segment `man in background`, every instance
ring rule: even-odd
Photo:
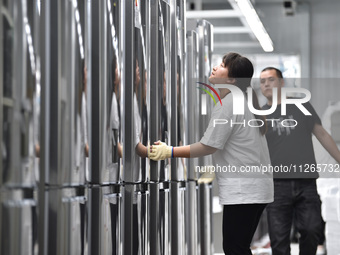
[[[260,77],[261,90],[263,94],[267,99],[267,104],[262,107],[263,111],[272,108],[274,96],[277,96],[277,108],[273,113],[267,116],[268,130],[266,135],[272,166],[276,167],[285,166],[292,170],[286,173],[282,172],[274,172],[274,202],[267,206],[268,225],[272,251],[273,255],[290,255],[290,236],[292,225],[296,228],[300,235],[299,243],[300,255],[311,255],[316,254],[317,248],[322,231],[321,202],[317,191],[316,180],[319,174],[311,168],[317,168],[312,141],[312,135],[313,133],[323,146],[337,162],[340,162],[340,152],[333,139],[322,126],[321,121],[319,117],[309,102],[302,104],[312,115],[305,115],[295,104],[288,104],[286,110],[286,115],[281,115],[281,88],[285,85],[281,71],[273,67],[268,67],[262,70]],[[277,88],[277,95],[273,93],[273,88]]]

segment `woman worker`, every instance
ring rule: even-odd
[[[233,173],[226,171],[216,171],[216,175],[219,186],[219,195],[220,203],[224,206],[222,231],[223,235],[223,247],[225,254],[233,254],[242,255],[251,254],[250,245],[261,215],[267,204],[273,201],[273,185],[272,174],[268,172],[246,173],[241,170],[247,167],[257,168],[270,164],[269,154],[265,137],[266,123],[264,116],[253,115],[250,111],[245,100],[244,115],[233,115],[233,98],[230,90],[226,88],[219,88],[222,105],[216,103],[209,124],[200,142],[185,146],[174,147],[168,146],[164,143],[159,141],[150,147],[149,158],[153,160],[162,160],[172,157],[199,157],[212,154],[216,164],[215,169],[233,169]],[[223,57],[222,63],[214,68],[209,80],[213,84],[232,84],[242,90],[245,94],[250,84],[254,69],[252,63],[246,58],[236,53],[229,53]],[[260,109],[256,95],[253,91],[253,100],[254,108]],[[214,119],[227,120],[228,124],[220,125],[215,124]],[[252,120],[252,125],[245,125],[249,120]],[[258,121],[258,125],[254,125],[254,120]]]

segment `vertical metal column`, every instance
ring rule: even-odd
[[[57,118],[53,118],[57,111],[51,107],[58,98],[58,84],[57,69],[58,71],[57,61],[51,61],[58,59],[58,48],[57,46],[58,36],[57,32],[52,33],[52,31],[58,31],[57,21],[58,9],[58,2],[47,0],[42,2],[41,9],[41,42],[41,82],[42,80],[41,96],[41,150],[39,194],[39,252],[42,254],[55,254],[57,249],[56,243],[51,241],[56,239],[57,220],[54,213],[50,214],[50,198],[47,193],[45,184],[51,178],[57,179],[57,172],[56,161],[58,153],[57,148],[58,143],[57,126]],[[56,96],[51,98],[52,93]],[[56,135],[50,136],[51,132]],[[52,115],[52,110],[54,111]]]
[[[171,63],[171,106],[171,133],[170,131],[171,137],[171,146],[178,146],[178,133],[177,127],[178,127],[177,123],[178,119],[177,112],[177,70],[178,66],[177,59],[178,46],[177,25],[177,1],[170,1],[170,9],[171,13],[170,22],[170,39],[171,47],[170,51]],[[175,158],[171,160],[171,178],[177,180],[177,161]]]
[[[196,137],[197,131],[199,125],[196,122],[199,116],[197,109],[198,108],[197,95],[198,94],[196,86],[198,71],[198,48],[197,33],[192,30],[187,32],[187,59],[186,63],[187,69],[186,75],[187,79],[187,83],[185,96],[186,100],[185,109],[186,107],[185,118],[188,121],[185,127],[187,132],[187,139],[186,144],[191,144],[199,141]],[[187,250],[188,254],[198,254],[200,253],[198,223],[198,218],[199,212],[197,204],[198,194],[197,177],[198,173],[195,171],[195,167],[198,166],[198,162],[197,158],[190,158],[188,161],[187,175],[188,181],[187,180],[186,207],[186,228]]]
[[[99,186],[100,178],[100,141],[99,137],[100,131],[100,121],[99,112],[100,104],[99,100],[100,90],[100,32],[100,26],[99,22],[100,18],[100,0],[92,0],[88,9],[90,16],[90,21],[89,28],[91,36],[89,42],[91,50],[89,58],[88,74],[89,102],[90,117],[89,136],[89,166],[90,170],[89,175],[89,180],[91,187],[89,190],[89,201],[88,205],[89,211],[89,216],[88,232],[89,244],[88,249],[90,254],[99,254],[100,248],[100,190]]]
[[[39,47],[41,59],[41,119],[40,126],[41,134],[39,175],[40,181],[38,185],[39,216],[38,219],[38,235],[39,255],[48,255],[48,220],[49,222],[48,213],[48,195],[45,189],[45,181],[48,177],[48,173],[46,169],[49,169],[50,161],[50,154],[48,153],[48,149],[50,132],[50,124],[49,120],[50,112],[50,101],[49,97],[50,93],[50,51],[51,30],[50,25],[50,1],[46,0],[41,2],[41,20],[39,29],[40,33],[40,47]]]
[[[126,0],[123,4],[123,16],[124,20],[123,35],[124,46],[123,57],[123,62],[124,70],[122,78],[122,95],[125,114],[122,115],[123,135],[124,142],[123,143],[123,177],[125,184],[123,195],[124,212],[123,215],[123,254],[129,255],[133,253],[133,245],[134,241],[132,236],[133,230],[133,206],[134,186],[130,184],[134,182],[133,174],[135,158],[134,131],[135,133],[134,114],[134,107],[130,107],[133,101],[134,73],[134,63],[135,59],[134,48],[134,0]]]
[[[3,34],[3,17],[2,10],[3,6],[2,4],[2,0],[0,0],[0,27],[2,28],[0,31],[0,39],[1,37],[0,44],[0,144],[4,143],[3,142],[3,91],[4,80],[3,68],[3,42],[2,38],[4,37]],[[0,206],[0,247],[2,247],[2,230],[1,232],[2,226],[2,206]],[[1,152],[0,157],[0,169],[4,169],[2,164],[3,160],[3,156]],[[2,178],[2,171],[0,171],[0,185],[2,186],[3,181]],[[2,196],[0,196],[0,204],[2,200]],[[0,187],[0,192],[2,191]]]
[[[150,99],[154,100],[153,105],[157,107],[150,107],[150,143],[159,140],[160,134],[160,122],[159,115],[160,106],[158,76],[159,70],[158,72],[159,65],[158,61],[159,47],[158,42],[159,20],[158,21],[159,13],[159,0],[150,0],[150,20],[151,24],[150,35],[150,48],[152,49],[150,52]],[[150,232],[150,255],[157,255],[161,254],[160,247],[160,232],[159,225],[160,227],[159,206],[159,184],[160,174],[159,163],[154,161],[150,161]]]
[[[183,109],[179,107],[183,102],[184,98],[183,97],[185,82],[184,74],[185,70],[185,56],[186,52],[185,41],[185,0],[177,0],[171,2],[171,85],[171,145],[178,146],[180,142],[178,137],[181,137],[181,141],[184,142],[185,132],[183,129],[183,121],[181,113]],[[171,254],[185,254],[185,206],[184,199],[186,190],[185,173],[184,175],[185,165],[181,169],[181,164],[177,164],[177,159],[171,159],[171,186],[170,190],[171,194]]]
[[[211,205],[212,193],[212,188],[211,184],[200,184],[199,187],[199,200],[198,198],[200,217],[200,229],[201,237],[200,241],[201,245],[201,255],[211,255],[213,250],[212,227],[212,209]],[[208,82],[208,78],[211,71],[211,60],[212,38],[211,40],[212,32],[212,25],[205,20],[199,20],[197,23],[197,31],[199,42],[199,82]],[[205,128],[209,123],[212,104],[207,105],[208,115],[200,115],[199,128],[200,126],[199,134],[201,138],[204,134]],[[211,155],[199,158],[199,166],[203,166],[212,165],[212,159]]]

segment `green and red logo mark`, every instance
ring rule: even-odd
[[[213,91],[215,95],[216,95],[219,100],[221,105],[222,105],[222,102],[220,97],[215,89],[209,85],[201,82],[195,82],[197,83],[204,86],[208,88],[212,91]],[[207,93],[213,100],[216,106],[216,101],[213,95],[206,89],[200,87],[196,87],[199,89]]]

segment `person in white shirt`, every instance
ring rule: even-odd
[[[150,147],[149,158],[153,160],[163,160],[170,157],[199,157],[212,154],[216,164],[215,170],[219,187],[220,204],[224,205],[223,218],[223,248],[225,253],[241,255],[251,254],[250,245],[261,215],[267,204],[273,202],[273,181],[271,172],[256,172],[248,173],[241,170],[248,168],[261,169],[262,166],[269,166],[270,160],[266,139],[264,135],[266,131],[266,119],[262,116],[253,115],[250,111],[245,100],[245,115],[233,115],[233,96],[228,88],[219,89],[222,104],[216,104],[213,109],[211,119],[203,138],[198,142],[187,146],[171,147],[159,141]],[[253,65],[248,59],[236,53],[229,53],[223,57],[222,63],[214,68],[209,80],[213,84],[231,84],[236,86],[245,93],[250,84],[253,73]],[[253,120],[264,125],[244,125],[240,124],[230,125],[230,123],[241,123]],[[227,120],[228,124],[216,126],[215,119]],[[255,109],[260,109],[255,92],[253,95],[253,101]],[[233,169],[232,173],[226,169]]]

